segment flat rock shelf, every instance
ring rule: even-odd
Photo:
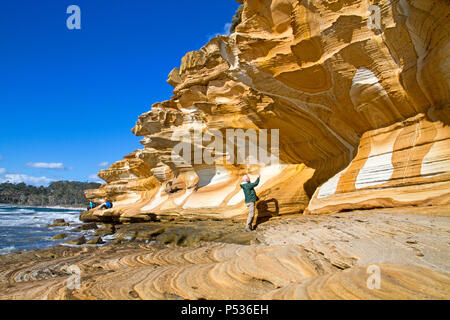
[[[88,246],[76,248],[62,247],[0,256],[0,299],[238,299],[450,299],[450,206],[435,207],[369,210],[326,215],[300,216],[279,216],[263,223],[244,241],[238,222],[220,221],[202,223],[185,221],[177,224],[177,232],[168,232],[167,237],[182,234],[185,229],[193,240],[201,233],[203,241],[190,241],[187,235],[181,245],[176,241],[164,243],[157,241],[148,242],[136,240],[97,247]],[[72,275],[67,269],[74,265],[81,271],[80,288],[72,290],[67,287],[67,281]],[[116,231],[126,234],[148,230],[149,234],[155,231],[155,226],[141,224],[123,226]],[[380,289],[372,289],[368,286],[369,270],[374,266],[380,269]],[[224,241],[218,232],[219,226],[235,234]],[[162,228],[170,230],[175,225],[165,226],[161,223]]]

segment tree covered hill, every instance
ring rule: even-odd
[[[99,183],[90,183],[66,181],[52,182],[48,187],[38,187],[27,185],[23,183],[17,184],[6,183],[0,184],[0,203],[9,204],[31,206],[65,206],[84,207],[88,205],[89,201],[85,198],[84,191],[88,189],[95,189],[101,186]]]

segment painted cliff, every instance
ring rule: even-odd
[[[259,172],[263,178],[257,190],[261,200],[257,207],[259,215],[275,215],[291,213],[324,213],[373,208],[438,205],[450,203],[450,65],[449,61],[450,47],[450,5],[449,1],[429,0],[371,1],[366,0],[245,0],[232,35],[215,37],[199,51],[189,52],[182,58],[181,66],[170,71],[168,82],[174,87],[172,99],[154,104],[150,111],[140,116],[132,133],[141,138],[143,149],[135,151],[98,174],[106,183],[100,189],[87,191],[87,198],[97,201],[107,196],[116,203],[113,209],[86,213],[81,217],[86,220],[100,219],[145,220],[155,216],[190,215],[224,218],[245,214],[244,198],[240,186],[242,175],[248,173],[254,178]],[[257,132],[257,141],[260,155],[256,161],[246,154],[243,161],[235,161],[239,154],[211,152],[211,145],[228,145],[227,131]],[[192,154],[182,154],[194,158],[199,149],[203,161],[183,162],[173,156],[181,142]],[[200,139],[182,139],[187,135],[202,134]]]

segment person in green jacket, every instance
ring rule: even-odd
[[[254,188],[257,187],[260,182],[260,176],[259,174],[257,180],[253,183],[252,184],[250,178],[247,174],[243,178],[244,183],[239,186],[243,189],[243,190],[245,197],[245,202],[248,208],[249,212],[245,230],[246,232],[250,232],[252,229],[252,224],[255,214],[255,209],[256,203],[259,199],[256,194],[256,192]]]

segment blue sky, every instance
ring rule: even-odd
[[[40,186],[54,180],[96,181],[94,175],[103,167],[121,159],[125,155],[141,147],[139,139],[130,132],[139,115],[149,110],[153,103],[169,99],[174,89],[166,83],[167,75],[174,67],[178,67],[182,58],[186,52],[200,49],[214,34],[224,34],[225,27],[231,20],[239,4],[233,0],[187,0],[165,1],[129,0],[1,0],[0,12],[0,181],[23,182]],[[69,16],[66,12],[68,5],[78,5],[81,10],[81,30],[69,30],[65,23]]]

